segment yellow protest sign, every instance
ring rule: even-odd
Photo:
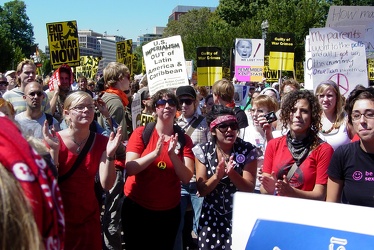
[[[116,61],[124,64],[130,69],[131,69],[132,61],[132,40],[130,39],[128,40],[127,40],[119,42],[116,43]]]
[[[88,79],[95,79],[97,74],[98,70],[99,63],[101,59],[100,57],[86,56],[81,56],[80,59],[80,65],[82,66],[76,67],[76,74],[79,78],[79,76],[83,76],[87,78]]]
[[[58,68],[61,64],[67,64],[72,67],[79,66],[80,62],[79,44],[78,31],[76,21],[69,21],[65,22],[46,23],[48,37],[48,41],[50,52],[50,58],[53,69]]]

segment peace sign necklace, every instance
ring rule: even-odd
[[[166,169],[167,165],[165,161],[164,162],[165,157],[165,153],[167,152],[167,148],[166,151],[163,152],[162,155],[161,160],[157,163],[157,167],[162,170]]]

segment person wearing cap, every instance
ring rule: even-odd
[[[16,71],[14,70],[8,70],[5,74],[5,76],[7,80],[8,83],[7,90],[10,90],[16,87],[17,86],[16,79]]]
[[[176,122],[191,138],[194,146],[201,143],[205,144],[208,140],[208,128],[205,117],[202,116],[197,113],[197,108],[199,103],[196,97],[196,92],[193,86],[189,85],[190,86],[182,86],[177,88],[176,95],[181,107],[181,115],[177,118]],[[182,239],[183,239],[182,235],[184,226],[184,218],[188,204],[191,202],[194,214],[193,221],[192,235],[197,239],[197,234],[198,224],[200,216],[203,198],[198,195],[196,184],[196,176],[194,175],[188,184],[181,184],[181,220],[177,236],[174,247],[174,250],[178,250],[185,249],[186,243],[183,244]],[[192,223],[187,223],[188,225]]]
[[[23,98],[24,94],[24,90],[27,84],[31,82],[35,81],[36,75],[36,66],[32,60],[26,59],[18,64],[17,69],[17,80],[18,88],[14,88],[6,92],[3,96],[4,99],[10,102],[13,106],[17,114],[22,112],[26,110],[26,103]],[[48,99],[47,94],[43,91],[44,98],[42,102],[42,110],[47,113],[51,113],[50,105]]]

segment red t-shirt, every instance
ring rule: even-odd
[[[312,151],[297,169],[290,181],[290,185],[298,189],[306,191],[313,191],[315,184],[319,184],[326,185],[328,180],[327,170],[334,150],[329,144],[324,142]],[[263,166],[263,172],[270,174],[274,171],[278,179],[282,179],[282,176],[287,174],[294,162],[295,162],[289,149],[288,150],[286,135],[281,137],[270,140],[266,148],[265,156]]]
[[[95,134],[95,138],[89,151],[82,161],[82,162],[73,174],[63,182],[59,183],[63,203],[65,210],[66,231],[65,246],[66,249],[102,249],[101,240],[100,212],[98,202],[94,190],[94,180],[100,164],[102,154],[106,149],[108,138],[99,134]],[[60,141],[59,162],[59,175],[61,176],[67,173],[71,168],[79,155],[69,151],[58,133],[57,134]]]
[[[175,172],[174,167],[168,155],[167,149],[168,151],[169,142],[163,142],[161,153],[148,167],[136,175],[128,176],[124,189],[125,195],[140,205],[151,210],[166,210],[174,208],[179,204],[181,196],[181,182]],[[139,154],[141,157],[153,151],[156,147],[159,136],[155,128],[150,138],[148,145],[144,147],[142,139],[142,133],[145,127],[139,127],[134,131],[129,140],[127,147],[127,152],[133,152]],[[179,157],[183,162],[183,156],[194,159],[194,155],[192,151],[193,144],[191,138],[187,135],[185,135],[186,144],[183,149],[183,155],[179,153]],[[158,168],[157,165],[160,161],[164,161],[166,164],[166,168],[162,169]]]
[[[56,250],[60,249],[64,249],[64,210],[62,204],[59,188],[51,170],[43,159],[30,146],[22,136],[17,127],[7,118],[4,117],[0,111],[0,122],[1,126],[0,133],[0,161],[3,166],[10,171],[19,182],[27,199],[30,203],[34,214],[35,220],[47,250],[52,249]],[[21,240],[16,238],[13,240]]]

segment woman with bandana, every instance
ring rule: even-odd
[[[334,149],[327,143],[321,140],[318,135],[321,125],[321,108],[316,97],[311,92],[298,90],[289,93],[283,101],[281,108],[281,118],[284,129],[290,128],[287,134],[269,141],[265,153],[266,157],[264,158],[261,192],[266,194],[318,200],[324,200],[326,196],[327,174],[327,169]]]
[[[200,194],[204,199],[199,226],[198,245],[200,249],[231,249],[231,244],[233,199],[234,193],[238,191],[245,192],[253,192],[256,180],[257,160],[257,153],[255,147],[251,144],[242,140],[238,136],[239,130],[239,126],[234,112],[231,108],[220,105],[215,105],[210,113],[208,113],[206,119],[212,135],[212,141],[194,147],[197,184],[197,188]]]

